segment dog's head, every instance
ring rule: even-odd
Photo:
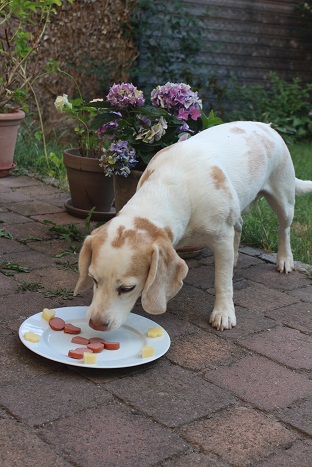
[[[124,323],[140,294],[144,310],[152,314],[159,314],[166,311],[168,300],[177,294],[183,284],[183,280],[188,271],[187,265],[178,255],[172,245],[172,235],[170,230],[166,228],[161,228],[152,223],[148,219],[136,217],[130,221],[118,216],[105,225],[95,230],[85,240],[79,258],[79,270],[80,276],[73,295],[76,295],[93,284],[93,299],[87,313],[87,318],[91,327],[100,330],[108,330],[115,329]]]

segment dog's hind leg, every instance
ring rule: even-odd
[[[276,264],[278,271],[288,273],[292,271],[294,267],[294,264],[290,240],[290,227],[293,219],[294,213],[295,195],[291,188],[287,189],[283,188],[277,195],[273,190],[269,193],[265,191],[264,196],[277,216],[279,220],[278,237],[279,241]]]
[[[238,250],[239,248],[242,231],[243,221],[242,217],[240,217],[234,226],[234,266],[238,265],[237,264],[238,258]]]

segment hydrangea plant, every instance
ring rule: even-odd
[[[110,89],[105,99],[95,99],[86,104],[82,99],[70,101],[67,95],[59,96],[54,103],[59,112],[65,112],[77,121],[78,125],[75,129],[79,142],[80,154],[99,158],[99,162],[108,176],[115,175],[128,176],[133,168],[143,170],[155,153],[161,149],[193,135],[209,127],[223,122],[211,111],[208,117],[203,113],[201,101],[188,85],[183,83],[168,83],[162,86],[158,86],[151,92],[151,105],[146,104],[143,92],[131,83],[114,84]]]

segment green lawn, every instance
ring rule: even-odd
[[[278,222],[276,216],[262,197],[251,209],[249,213],[244,215],[244,222],[242,239],[241,244],[262,248],[269,252],[276,252],[278,247],[278,239],[277,234]],[[291,231],[291,241],[294,259],[308,264],[312,264],[312,193],[304,196],[296,198],[295,214]],[[303,179],[308,179],[312,180],[312,142],[310,143],[300,143],[289,148],[293,159],[297,177]]]

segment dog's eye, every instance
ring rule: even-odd
[[[117,290],[119,295],[122,294],[128,293],[132,291],[133,289],[134,291],[135,285],[131,286],[127,286],[121,285],[123,286],[119,286]]]

